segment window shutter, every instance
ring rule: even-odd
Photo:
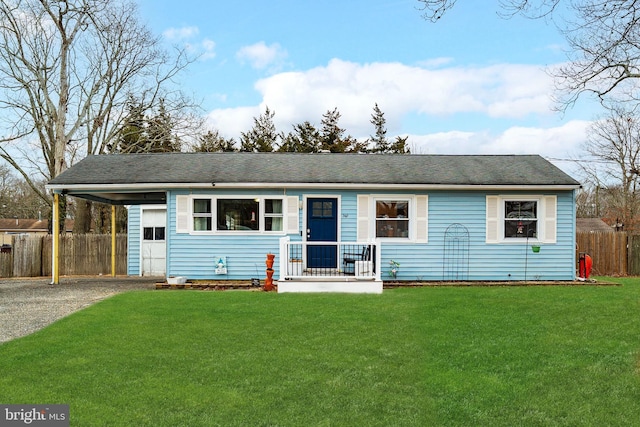
[[[428,240],[428,196],[424,195],[425,196],[416,196],[415,200],[416,202],[416,222],[415,220],[416,228],[416,241],[422,243],[426,243]]]
[[[367,195],[357,195],[357,242],[368,242],[370,239],[369,221],[370,221],[369,215],[370,207],[370,197]]]
[[[299,200],[297,196],[287,196],[286,199],[286,227],[285,229],[287,234],[299,234],[299,207],[298,209]]]
[[[498,233],[499,233],[499,196],[486,196],[486,243],[498,243],[499,239]]]
[[[557,196],[543,196],[544,206],[544,217],[543,219],[544,223],[543,233],[544,233],[542,241],[545,243],[556,243],[557,225]]]
[[[189,221],[190,217],[189,200],[190,200],[189,196],[183,195],[176,195],[176,233],[189,233]]]

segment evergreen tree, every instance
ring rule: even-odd
[[[233,138],[226,139],[220,135],[217,129],[213,131],[209,131],[205,134],[198,137],[198,144],[194,148],[194,152],[232,152],[236,151],[235,142]]]
[[[130,96],[126,106],[128,112],[118,136],[115,144],[109,144],[107,147],[110,153],[118,152],[123,153],[136,152],[135,148],[140,146],[145,138],[144,131],[144,110],[140,103]]]
[[[108,146],[110,152],[127,153],[166,152],[176,152],[181,150],[181,142],[178,137],[174,135],[174,124],[170,114],[167,111],[162,100],[160,101],[157,114],[147,118],[143,105],[132,98],[127,103],[128,114],[119,133],[116,144]]]
[[[342,153],[346,151],[346,146],[347,142],[344,140],[344,136],[345,129],[339,127],[338,123],[341,116],[336,106],[332,111],[328,111],[324,114],[321,122],[322,128],[320,132],[321,150],[324,151],[328,151],[334,153]]]
[[[178,152],[181,148],[181,144],[179,140],[174,134],[174,124],[171,116],[166,109],[164,102],[161,98],[157,114],[147,121],[146,137],[144,152]]]
[[[272,112],[267,106],[265,112],[257,118],[254,117],[254,126],[250,131],[241,133],[240,144],[240,151],[245,152],[273,152],[276,145],[278,137],[273,119],[275,112]]]
[[[408,136],[403,137],[399,136],[397,136],[395,140],[391,145],[389,150],[391,153],[398,154],[410,154],[410,149],[407,145]]]
[[[282,138],[283,142],[277,151],[284,152],[293,152],[308,153],[319,152],[321,143],[320,138],[320,132],[308,121],[293,126],[293,131],[289,132],[286,136]]]
[[[387,130],[385,126],[387,120],[384,118],[384,114],[380,109],[377,103],[375,102],[374,111],[371,117],[370,123],[374,124],[375,130],[375,135],[371,137],[370,142],[374,143],[371,151],[375,153],[386,153],[390,152],[391,147],[386,135],[387,135]]]

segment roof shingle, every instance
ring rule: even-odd
[[[558,185],[580,186],[578,182],[539,155],[392,155],[370,154],[232,153],[159,153],[155,154],[125,154],[89,156],[50,181],[50,185],[99,184],[155,184],[226,183],[388,184],[469,185]]]

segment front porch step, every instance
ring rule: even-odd
[[[302,280],[297,280],[283,280],[277,281],[277,289],[278,293],[366,293],[381,294],[383,290],[383,282],[380,280],[356,280],[352,279],[348,280],[312,280],[308,279]]]

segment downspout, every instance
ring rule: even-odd
[[[59,235],[60,231],[59,220],[59,194],[54,192],[53,197],[52,222],[52,278],[51,285],[55,285],[59,284]]]
[[[111,276],[116,278],[116,206],[112,204],[111,209]]]

